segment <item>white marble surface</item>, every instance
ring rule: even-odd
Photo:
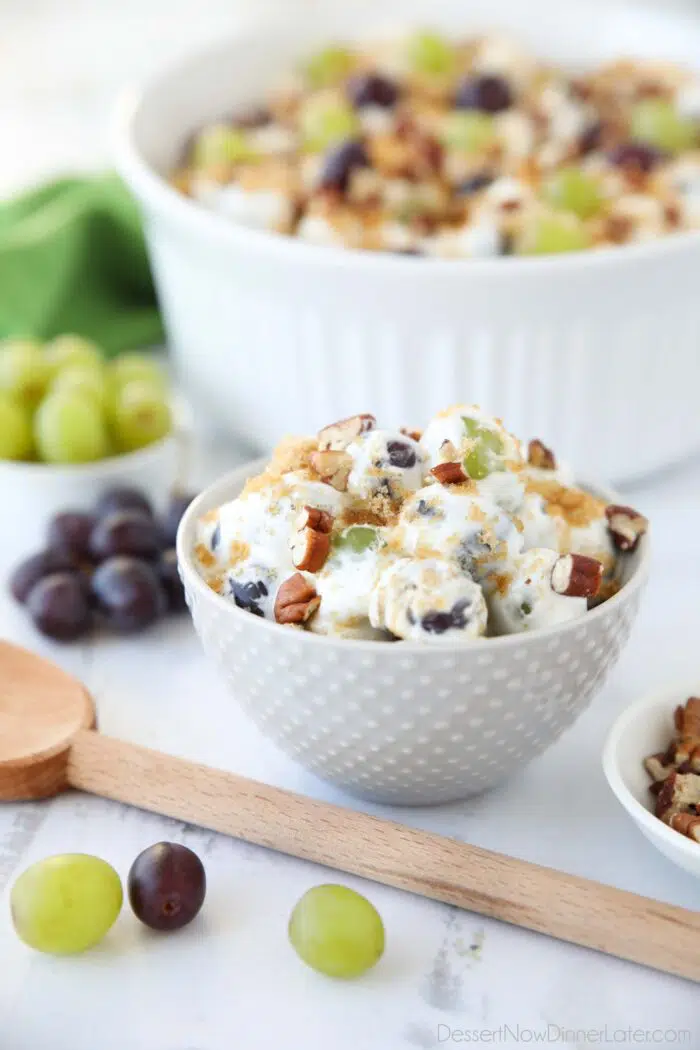
[[[374,900],[387,924],[387,953],[376,969],[357,983],[339,984],[318,977],[300,964],[285,941],[290,907],[307,887],[330,878],[328,871],[247,845],[87,797],[69,795],[51,803],[0,807],[0,1048],[8,1050],[219,1050],[293,1047],[303,1050],[425,1050],[464,1043],[458,1032],[484,1028],[495,1045],[517,1047],[542,1032],[545,1045],[584,1047],[592,1043],[563,1030],[603,1030],[597,1045],[620,1045],[622,1029],[688,1030],[685,1043],[658,1034],[631,1045],[700,1046],[697,986],[378,886],[346,878]],[[655,570],[639,624],[618,668],[587,714],[550,752],[491,795],[460,805],[399,813],[409,823],[696,909],[700,906],[700,884],[671,866],[642,838],[610,794],[600,768],[600,749],[608,726],[625,703],[672,678],[698,679],[696,583],[700,566],[700,466],[686,468],[629,494],[655,521]],[[205,661],[188,621],[164,623],[146,636],[129,640],[101,638],[75,648],[59,647],[38,638],[4,594],[0,598],[0,634],[41,651],[82,677],[96,697],[102,731],[318,796],[354,805],[282,757],[242,716]],[[203,856],[211,886],[202,918],[174,938],[148,936],[127,909],[101,947],[79,959],[57,960],[33,954],[18,942],[11,929],[6,899],[13,879],[30,862],[57,851],[90,851],[106,857],[124,877],[137,851],[162,838],[185,841]],[[203,481],[218,470],[223,460],[206,457],[196,472]],[[0,552],[14,526],[5,519],[0,530]]]
[[[383,914],[388,934],[386,955],[374,972],[354,984],[323,981],[300,964],[285,941],[289,910],[307,887],[330,878],[326,870],[94,799],[72,795],[47,804],[0,807],[0,1050],[359,1050],[426,1050],[467,1044],[466,1031],[485,1030],[480,1045],[619,1046],[700,1046],[696,986],[350,878],[370,896]],[[632,497],[655,518],[655,574],[638,627],[617,671],[587,714],[554,749],[495,793],[463,805],[400,814],[407,822],[696,909],[700,906],[700,884],[671,867],[636,831],[611,797],[600,770],[600,749],[607,727],[625,703],[671,678],[697,679],[700,466],[649,484]],[[4,0],[0,7],[0,138],[4,144],[0,172],[0,195],[57,171],[103,165],[109,156],[105,121],[117,86],[197,39],[207,39],[282,0],[54,0]],[[351,805],[285,759],[243,718],[206,663],[188,622],[163,624],[147,636],[127,641],[101,638],[78,648],[56,647],[36,637],[2,591],[0,595],[0,635],[42,651],[82,677],[96,697],[103,731]],[[10,926],[7,899],[13,879],[27,864],[52,852],[82,850],[102,854],[125,876],[137,851],[162,837],[185,841],[202,855],[209,875],[209,896],[200,920],[174,938],[156,938],[141,929],[126,909],[102,947],[78,959],[56,960],[32,954],[17,941]],[[16,520],[0,517],[0,577],[4,578]],[[222,462],[205,459],[200,479],[210,477]],[[636,1039],[630,1029],[650,1030]]]

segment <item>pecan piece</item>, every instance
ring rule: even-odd
[[[538,439],[532,439],[528,445],[528,464],[536,468],[547,470],[555,470],[557,465],[554,453],[543,442]]]
[[[328,450],[341,451],[348,447],[358,436],[371,430],[376,426],[376,418],[370,414],[359,414],[336,422],[325,427],[318,433],[319,450],[324,451]]]
[[[330,485],[337,490],[342,492],[347,490],[348,479],[353,465],[352,457],[342,450],[325,450],[311,453],[310,463],[322,481]]]
[[[455,462],[459,454],[457,449],[453,443],[448,439],[446,439],[441,443],[439,451],[443,461]]]
[[[560,557],[554,564],[551,575],[551,582],[552,588],[556,593],[566,596],[586,598],[595,597],[599,591],[603,572],[603,566],[598,560],[581,554],[568,554]]]
[[[311,585],[301,573],[296,573],[281,584],[277,593],[274,609],[275,619],[278,624],[302,624],[309,620],[319,607],[321,600],[312,584]]]
[[[299,515],[297,521],[297,528],[290,541],[290,546],[293,563],[297,569],[314,573],[319,571],[326,562],[330,549],[331,541],[330,534],[333,522],[333,518],[327,512],[306,506]]]
[[[656,800],[656,815],[668,824],[671,816],[676,813],[687,813],[695,816],[700,815],[700,775],[693,773],[683,774],[674,771],[664,783],[663,787]]]
[[[672,813],[663,821],[674,830],[699,843],[700,843],[700,815],[694,815],[690,813],[682,812],[684,813]]]
[[[432,468],[431,473],[440,484],[447,485],[463,483],[469,479],[460,462],[445,462],[439,464]]]
[[[410,429],[405,427],[401,427],[399,432],[417,442],[421,441],[422,435],[422,431],[415,429]]]
[[[692,697],[687,700],[685,705],[679,705],[674,714],[676,734],[674,761],[676,765],[684,767],[683,771],[700,773],[700,698]]]
[[[606,509],[606,515],[608,522],[608,528],[615,547],[622,552],[633,552],[636,548],[641,537],[648,531],[648,519],[632,508],[620,505],[609,505]]]

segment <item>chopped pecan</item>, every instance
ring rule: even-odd
[[[674,771],[666,780],[663,787],[656,800],[656,815],[668,823],[672,814],[677,813],[688,813],[692,815],[700,815],[700,775],[694,773],[682,774]]]
[[[327,512],[306,506],[298,517],[296,530],[290,541],[290,546],[293,563],[297,569],[314,573],[319,571],[326,562],[330,550],[331,540],[330,535],[333,519]]]
[[[574,597],[589,598],[595,597],[600,587],[603,571],[603,566],[598,560],[581,554],[567,554],[558,558],[553,567],[551,575],[551,584],[554,591],[561,595]]]
[[[674,830],[688,837],[696,842],[700,843],[700,816],[685,812],[681,813],[671,813],[664,821]]]
[[[359,414],[336,422],[325,427],[318,433],[319,450],[323,451],[328,450],[341,451],[345,449],[360,435],[373,429],[377,423],[374,416],[370,414]]]
[[[353,464],[352,457],[342,450],[325,450],[312,453],[310,457],[310,462],[312,467],[323,481],[339,491],[346,491],[348,480]]]
[[[439,451],[443,461],[450,462],[456,461],[459,454],[457,448],[448,438],[441,443]]]
[[[432,468],[431,473],[440,484],[447,485],[463,483],[469,479],[460,462],[445,462],[439,464]]]
[[[692,697],[687,700],[685,706],[681,705],[676,709],[674,717],[676,730],[675,753],[674,758],[677,766],[683,766],[685,771],[691,771],[700,773],[700,698]]]
[[[319,607],[321,600],[312,584],[311,585],[301,573],[296,573],[281,584],[277,593],[274,609],[275,619],[279,624],[302,624],[309,620]]]
[[[528,462],[532,467],[548,470],[555,470],[557,465],[554,454],[543,442],[538,439],[532,439],[528,445]]]
[[[645,534],[648,528],[648,519],[632,508],[620,505],[609,505],[606,510],[609,531],[614,544],[620,552],[631,552],[635,550],[641,537]]]
[[[405,427],[401,427],[399,432],[417,442],[421,441],[422,435],[422,430],[413,430]]]
[[[668,752],[660,752],[647,757],[644,761],[645,768],[656,785],[664,782],[675,769],[673,757],[669,760]]]

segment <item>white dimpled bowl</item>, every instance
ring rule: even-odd
[[[333,639],[266,621],[240,609],[210,589],[199,574],[192,554],[199,516],[238,496],[247,478],[259,473],[265,463],[259,460],[224,477],[204,491],[187,509],[177,537],[178,561],[194,623],[205,650],[220,669],[234,696],[265,736],[306,769],[355,796],[377,802],[404,805],[424,805],[464,799],[493,787],[547,749],[583,712],[618,659],[636,617],[649,568],[648,536],[629,559],[624,584],[618,594],[583,618],[529,634],[478,640],[465,646],[435,647],[406,642],[388,643]]]

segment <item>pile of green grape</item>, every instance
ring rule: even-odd
[[[12,887],[10,898],[11,915],[16,933],[25,944],[40,952],[55,955],[69,955],[84,952],[100,943],[118,919],[124,896],[121,880],[114,868],[101,858],[85,854],[62,854],[43,859],[23,872]],[[376,908],[364,897],[347,886],[326,884],[309,889],[293,908],[288,927],[289,940],[296,953],[310,968],[330,977],[349,979],[362,975],[379,961],[384,952],[385,930]],[[206,895],[206,874],[200,858],[191,850],[177,843],[159,842],[143,851],[134,861],[127,879],[127,895],[136,918],[152,929],[167,932],[187,926],[200,911]]]
[[[26,339],[8,339],[0,344],[0,459],[61,464],[79,464],[136,451],[165,437],[172,429],[170,393],[164,372],[149,354],[128,353],[108,363],[97,345],[79,336],[62,335],[45,344]]]

